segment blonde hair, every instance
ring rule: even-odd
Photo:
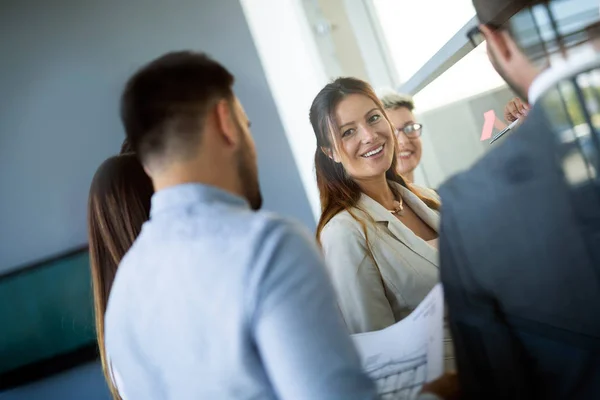
[[[412,111],[415,109],[413,97],[407,94],[398,93],[395,90],[388,88],[377,90],[378,96],[385,109],[396,109],[402,107],[404,107]]]

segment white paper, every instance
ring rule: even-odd
[[[438,283],[413,312],[401,321],[383,330],[361,334],[352,335],[361,357],[364,370],[376,383],[378,393],[381,399],[414,399],[420,391],[423,384],[438,378],[442,375],[444,367],[443,343],[444,337],[443,323],[444,313],[444,304],[442,286]]]

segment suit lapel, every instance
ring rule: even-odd
[[[412,250],[436,266],[438,265],[438,251],[416,235],[393,215],[380,204],[368,196],[363,194],[359,202],[359,206],[370,215],[376,222],[385,224],[389,231],[395,239],[403,243]],[[438,213],[430,209],[414,194],[404,187],[400,187],[404,202],[408,204],[417,215],[434,230],[438,232],[440,222]]]

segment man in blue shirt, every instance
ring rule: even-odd
[[[121,264],[111,294],[106,317],[106,345],[119,391],[124,399],[259,399],[365,399],[374,397],[374,384],[362,373],[359,359],[335,307],[335,299],[313,239],[296,225],[266,212],[256,212],[262,201],[258,184],[255,148],[246,115],[232,90],[233,78],[223,67],[202,54],[179,52],[165,55],[140,70],[128,83],[122,98],[122,117],[129,142],[140,158],[155,187],[150,220]]]
[[[314,240],[295,224],[265,212],[255,212],[262,203],[258,182],[255,147],[244,110],[232,91],[233,77],[225,68],[204,55],[190,52],[178,52],[165,55],[141,69],[128,82],[122,98],[122,117],[131,150],[137,153],[156,190],[152,200],[150,219],[120,265],[111,293],[105,319],[105,340],[112,373],[120,395],[127,400],[148,399],[375,399],[374,385],[362,371],[359,358],[337,310],[334,295]]]

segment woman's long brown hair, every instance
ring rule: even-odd
[[[351,210],[357,206],[362,193],[361,188],[346,172],[342,164],[335,162],[322,149],[339,149],[336,119],[335,115],[337,106],[347,96],[353,94],[363,95],[373,100],[390,126],[393,133],[393,128],[381,102],[369,84],[359,79],[343,77],[337,79],[323,88],[314,99],[310,109],[310,119],[317,141],[317,148],[315,152],[315,164],[317,184],[320,193],[321,209],[322,213],[317,228],[316,238],[320,242],[321,233],[325,225],[336,215],[347,209],[351,214],[361,225],[367,238],[366,223]],[[397,173],[396,145],[394,147],[394,154],[391,166],[386,173],[386,177],[389,182],[394,182],[409,189],[429,207],[438,211],[440,204],[436,200],[423,195]],[[398,196],[396,188],[391,184],[390,189]]]
[[[139,234],[143,223],[149,219],[150,202],[153,191],[152,183],[134,154],[124,154],[107,159],[99,168],[94,177],[90,188],[88,206],[88,229],[90,258],[95,314],[97,339],[105,378],[114,399],[120,400],[121,398],[115,386],[106,355],[104,336],[104,319],[110,291],[120,262]]]

